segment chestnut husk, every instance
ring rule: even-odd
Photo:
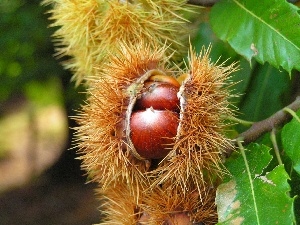
[[[110,62],[105,68],[100,70],[97,79],[91,81],[92,86],[89,90],[88,104],[84,106],[82,113],[77,118],[79,124],[77,138],[84,169],[88,172],[91,180],[98,182],[104,192],[111,187],[124,183],[131,194],[140,197],[147,190],[151,190],[163,185],[166,191],[177,190],[184,196],[196,187],[200,194],[211,187],[217,186],[223,174],[227,172],[223,164],[222,153],[229,148],[234,148],[231,142],[224,134],[228,125],[221,115],[233,115],[232,110],[228,107],[231,95],[225,85],[231,73],[236,69],[235,65],[226,66],[222,65],[218,66],[210,62],[209,55],[209,50],[204,50],[198,55],[191,51],[188,65],[186,69],[179,71],[174,70],[167,62],[168,58],[165,57],[165,49],[153,49],[142,44],[137,46],[124,45],[117,56],[111,56]],[[130,120],[138,99],[142,94],[144,86],[152,76],[161,75],[165,76],[178,77],[182,74],[178,95],[180,107],[179,112],[179,122],[171,151],[164,158],[157,160],[147,159],[138,154],[131,139]]]

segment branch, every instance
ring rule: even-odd
[[[212,6],[220,0],[187,0],[188,5],[189,4],[201,6]]]
[[[238,135],[239,136],[235,139],[243,140],[243,144],[247,144],[256,140],[261,136],[266,133],[272,131],[272,129],[278,126],[282,125],[287,122],[292,118],[291,114],[289,113],[287,109],[289,109],[293,111],[297,111],[300,107],[300,96],[298,96],[295,101],[286,107],[278,111],[267,119],[257,122],[253,123],[253,124],[249,129],[242,133]],[[226,153],[229,157],[233,150],[229,150]]]

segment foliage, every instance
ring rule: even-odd
[[[51,40],[51,36],[54,31],[53,28],[48,29],[49,23],[45,14],[45,8],[39,7],[40,1],[36,0],[32,1],[12,0],[5,0],[0,2],[0,17],[1,31],[0,46],[1,50],[0,57],[0,75],[1,79],[0,98],[0,103],[7,102],[10,98],[24,96],[30,100],[33,94],[42,98],[46,97],[39,94],[41,89],[53,84],[56,80],[56,85],[60,85],[60,79],[69,75],[58,64],[57,60],[53,56],[54,52]]]
[[[279,165],[269,172],[266,172],[265,169],[270,162],[272,157],[269,153],[270,148],[262,145],[252,144],[246,150],[242,149],[240,154],[238,153],[232,157],[227,163],[227,168],[232,176],[228,176],[224,179],[224,183],[219,186],[216,198],[216,203],[218,204],[219,224],[231,224],[235,221],[235,224],[292,224],[294,219],[293,214],[293,199],[287,194],[290,190],[288,182],[289,177],[285,170],[283,165]],[[277,212],[276,216],[270,216]]]
[[[217,46],[213,53],[213,60],[217,60],[220,55],[224,58],[229,57],[233,60],[241,61],[242,69],[231,78],[235,81],[243,80],[237,84],[234,91],[242,93],[236,101],[236,105],[240,110],[239,118],[252,121],[259,121],[267,118],[293,101],[299,90],[295,85],[295,81],[299,79],[300,47],[300,19],[298,7],[283,0],[268,1],[248,0],[221,0],[213,6],[209,14],[209,19],[200,24],[200,28],[194,41],[196,47],[213,41],[212,46]],[[299,201],[295,196],[299,194],[300,132],[300,122],[295,118],[283,127],[276,127],[277,133],[281,135],[281,140],[277,134],[277,143],[271,142],[268,134],[246,147],[244,152],[244,147],[240,146],[241,153],[235,153],[227,160],[226,165],[231,175],[227,177],[219,187],[217,197],[217,201],[219,217],[219,224],[293,224],[300,221]],[[283,166],[275,157],[271,160],[274,150],[278,147]],[[248,128],[238,124],[235,128],[239,133]],[[260,144],[265,143],[268,147]]]
[[[266,118],[290,103],[299,92],[299,87],[300,53],[300,19],[298,7],[283,0],[221,0],[212,7],[210,12],[202,9],[197,22],[196,34],[192,40],[193,46],[199,51],[203,45],[207,46],[211,43],[213,47],[211,57],[213,61],[229,59],[228,63],[239,60],[241,69],[233,75],[232,80],[237,83],[232,91],[241,95],[234,99],[235,105],[239,110],[238,117],[245,120],[258,121]],[[276,127],[278,132],[277,139],[281,157],[284,165],[279,165],[276,159],[273,144],[270,140],[269,133],[246,148],[245,152],[235,153],[227,160],[226,165],[231,175],[225,178],[218,191],[217,201],[219,213],[219,224],[277,224],[287,225],[295,223],[294,218],[300,223],[300,200],[294,196],[300,193],[300,141],[300,126],[298,120],[294,119],[283,127]],[[50,37],[53,32],[52,28],[48,28],[48,23],[44,14],[47,9],[38,6],[40,1],[3,0],[0,4],[1,19],[0,58],[0,73],[1,79],[0,102],[5,101],[15,93],[22,93],[29,96],[38,97],[41,87],[36,81],[54,86],[52,77],[60,77],[67,76],[68,83],[70,77],[57,65],[57,61],[52,56],[53,52]],[[249,128],[238,124],[233,128],[239,133]],[[74,85],[66,91],[70,92],[68,101],[72,101]],[[220,203],[228,200],[227,205]],[[300,118],[300,110],[296,113]]]
[[[300,153],[299,155],[300,149],[300,122],[299,118],[300,114],[299,110],[295,118],[289,123],[284,126],[281,135],[283,147],[285,151],[285,152],[292,162],[293,167],[295,171],[299,174],[300,174]]]
[[[250,61],[254,57],[260,63],[268,62],[277,68],[281,67],[290,73],[293,68],[300,70],[300,48],[299,29],[299,16],[297,7],[282,0],[269,1],[251,0],[232,0],[228,1],[224,0],[214,6],[210,15],[212,27],[218,36],[223,40],[228,41],[233,48],[239,53],[244,56]]]

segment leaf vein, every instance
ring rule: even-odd
[[[250,169],[248,163],[246,156],[244,147],[242,146],[240,142],[238,142],[240,150],[244,160],[246,169],[251,189],[251,193],[253,200],[254,207],[255,211],[256,218],[258,225],[260,224],[260,221],[258,215],[258,208],[256,203],[256,199],[255,196],[253,183],[252,181]]]
[[[281,33],[272,26],[271,26],[248,9],[242,4],[235,0],[233,1],[241,8],[247,12],[252,16],[263,23],[264,24],[280,36],[288,43],[289,43],[293,46],[299,51],[300,51],[300,46],[298,46],[294,43],[292,42]]]

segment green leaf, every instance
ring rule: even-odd
[[[294,171],[292,171],[291,175],[291,179],[290,184],[292,189],[291,192],[291,196],[298,196],[295,199],[294,206],[295,210],[296,224],[300,224],[300,200],[299,196],[300,190],[300,174]]]
[[[264,170],[268,165],[272,158],[269,152],[269,148],[265,146],[256,144],[251,144],[246,151],[242,151],[225,164],[232,176],[225,178],[224,183],[219,186],[217,191],[216,202],[218,209],[219,225],[239,224],[248,225],[262,225],[273,224],[288,225],[293,224],[294,220],[293,203],[294,199],[290,198],[287,193],[291,190],[287,181],[289,177],[285,170],[283,165],[277,166],[270,172],[264,173]]]
[[[285,125],[282,130],[281,136],[283,147],[285,152],[293,162],[293,167],[300,175],[300,125],[299,121],[295,118],[293,118],[290,122]],[[300,109],[297,113],[297,116],[300,117]]]
[[[253,56],[260,63],[268,62],[277,68],[281,67],[290,73],[293,68],[300,70],[300,17],[298,13],[298,8],[284,0],[222,0],[213,6],[210,16],[210,20],[213,30],[220,39],[229,43],[237,52],[245,57],[250,61]]]
[[[251,76],[251,79],[246,90],[246,95],[243,95],[243,99],[239,106],[241,114],[241,119],[252,121],[258,121],[266,118],[270,116],[288,104],[290,100],[290,92],[292,83],[288,76],[283,76],[281,72],[269,64],[261,65],[257,64]]]

